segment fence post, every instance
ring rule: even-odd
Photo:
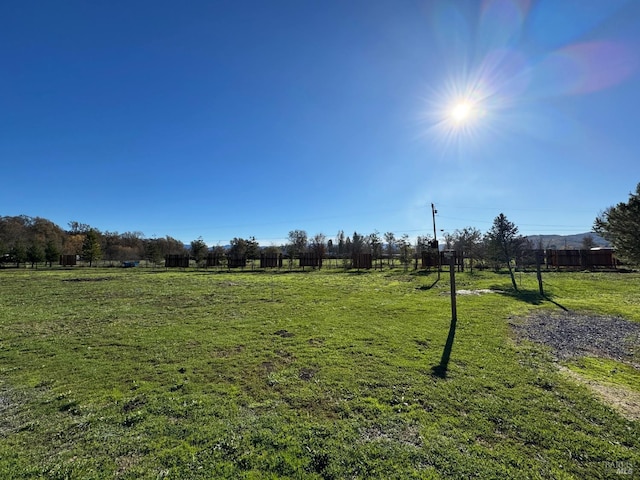
[[[539,290],[540,295],[544,297],[544,294],[542,278],[541,272],[542,254],[540,251],[536,251],[536,269],[538,282]]]

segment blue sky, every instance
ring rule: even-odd
[[[264,245],[281,243],[293,228],[334,237],[337,232],[432,234],[431,202],[438,208],[437,228],[450,232],[470,225],[486,232],[497,214],[504,213],[525,234],[570,234],[588,231],[600,210],[626,199],[640,179],[640,2],[632,0],[534,0],[456,1],[297,0],[56,2],[20,0],[0,3],[0,159],[3,175],[0,191],[0,214],[46,217],[64,227],[73,219],[106,231],[142,231],[146,237],[170,235],[187,243],[201,236],[209,244],[226,244],[232,237],[255,237]],[[450,112],[462,100],[470,107],[469,117],[459,123],[451,119]]]

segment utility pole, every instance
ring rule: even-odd
[[[433,224],[434,240],[436,248],[436,254],[438,265],[437,277],[439,281],[440,279],[441,265],[440,254],[437,239],[436,226],[435,219],[435,215],[437,212],[433,203],[431,203],[432,214]]]

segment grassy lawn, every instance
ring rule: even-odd
[[[435,273],[315,271],[290,273],[181,271],[79,268],[74,270],[0,270],[0,478],[151,478],[525,478],[629,478],[640,473],[640,424],[623,417],[584,387],[561,373],[545,347],[513,341],[509,321],[540,309],[592,312],[640,321],[640,274],[544,273],[547,300],[539,298],[534,274],[516,274],[522,294],[511,293],[509,276],[485,272],[457,274],[457,289],[495,289],[503,292],[459,296],[455,332],[451,328],[448,272],[437,283]],[[584,375],[616,377],[628,388],[639,391],[638,369],[588,358],[570,364]],[[451,350],[443,358],[448,339]]]

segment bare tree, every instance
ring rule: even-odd
[[[388,261],[389,261],[391,262],[391,266],[393,266],[393,255],[395,251],[396,243],[396,241],[394,233],[390,232],[386,232],[384,235],[385,242],[387,243],[387,247]]]
[[[380,235],[378,231],[374,231],[374,232],[368,235],[367,240],[372,256],[374,262],[379,259],[382,255],[382,241]]]
[[[293,263],[293,259],[297,257],[306,250],[308,241],[307,233],[303,230],[293,230],[288,233],[289,243],[287,246],[287,252],[289,255],[289,266],[291,267]]]
[[[589,250],[597,245],[596,244],[594,237],[590,234],[586,234],[588,235],[583,236],[581,246],[581,248],[585,250]]]
[[[312,239],[310,243],[310,248],[311,252],[317,256],[319,260],[318,264],[321,269],[323,259],[325,255],[327,247],[326,236],[321,233],[317,233]]]
[[[412,246],[408,234],[403,234],[398,242],[398,246],[400,251],[400,262],[404,265],[405,271],[408,269],[408,266],[411,261],[412,253]]]
[[[462,252],[463,256],[469,258],[469,263],[471,271],[473,271],[473,262],[477,257],[479,253],[482,237],[481,231],[473,227],[466,227],[461,230],[455,230],[453,235],[454,249],[458,251]]]

